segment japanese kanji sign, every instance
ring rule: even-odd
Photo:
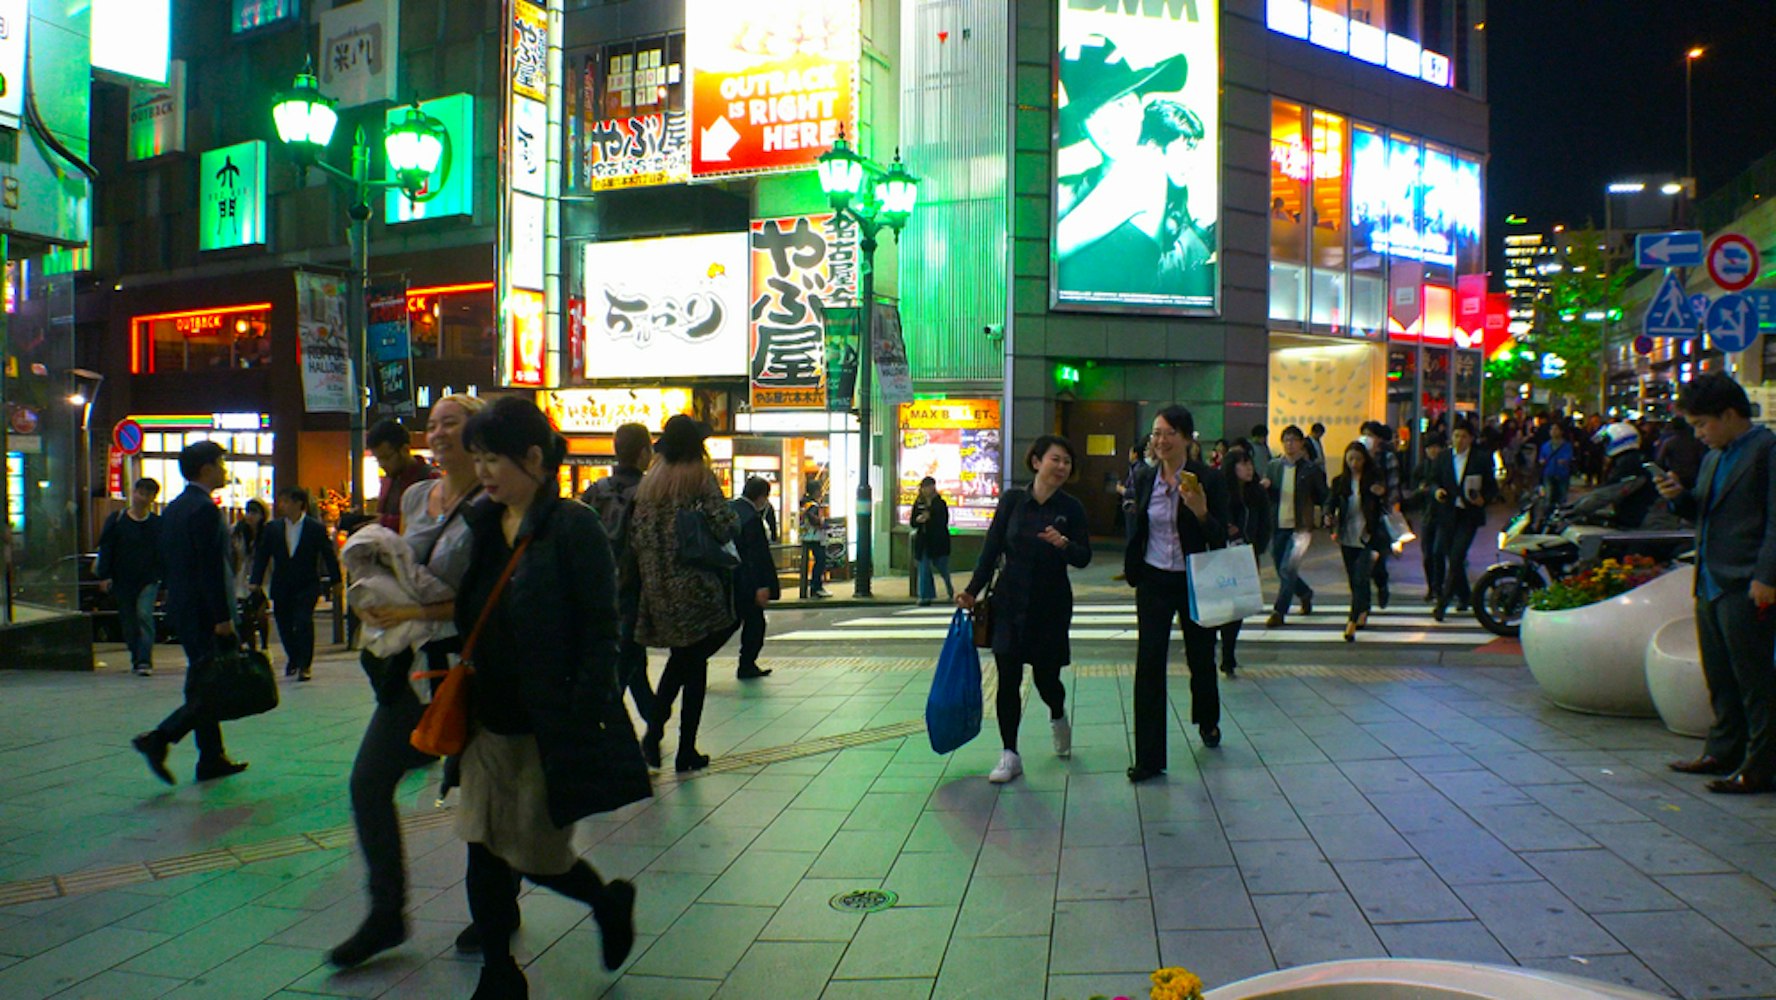
[[[589,127],[583,150],[584,173],[592,191],[687,182],[690,177],[687,117],[683,111],[670,111],[660,114],[650,114],[600,121]]]
[[[512,89],[514,93],[539,101],[547,101],[547,61],[548,31],[546,11],[544,7],[525,0],[513,0],[513,41],[511,52]]]
[[[396,98],[396,60],[399,22],[392,0],[358,0],[354,3],[335,7],[321,14],[321,58],[320,77],[323,91],[347,108]]]
[[[205,251],[266,244],[266,180],[265,165],[266,143],[262,140],[254,140],[205,152],[200,163],[200,215],[199,250]]]
[[[857,265],[855,230],[832,213],[757,220],[751,224],[751,397],[753,409],[826,408],[826,336],[830,310],[855,306]]]
[[[736,232],[586,244],[584,259],[586,305],[584,365],[587,378],[670,378],[743,375],[747,370],[748,234]]]

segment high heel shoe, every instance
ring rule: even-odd
[[[1354,642],[1355,634],[1358,627],[1358,622],[1354,621],[1348,621],[1343,632],[1343,638],[1347,643]]]
[[[688,751],[680,750],[676,756],[675,763],[675,772],[682,773],[696,771],[706,768],[710,762],[710,757],[693,749]]]
[[[1356,624],[1359,629],[1367,627],[1368,619],[1369,615],[1366,611],[1358,616]]]

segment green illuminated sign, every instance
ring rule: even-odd
[[[267,240],[266,214],[266,143],[262,140],[254,140],[205,152],[200,163],[200,219],[199,250],[206,251],[265,244]]]
[[[300,0],[233,0],[232,30],[237,34],[290,21],[300,14]]]
[[[472,215],[474,207],[474,102],[471,94],[456,94],[421,102],[420,110],[441,122],[448,133],[452,152],[449,173],[437,197],[421,202],[411,201],[397,189],[392,189],[385,195],[385,222],[397,223],[452,216]],[[386,112],[386,124],[391,126],[405,119],[410,106],[394,106]]]
[[[1081,376],[1078,368],[1070,365],[1058,365],[1055,370],[1055,376],[1058,383],[1069,386],[1076,385],[1080,382]]]

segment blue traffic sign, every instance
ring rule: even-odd
[[[1740,293],[1751,305],[1756,316],[1760,330],[1776,329],[1776,289],[1753,289]]]
[[[1689,301],[1675,275],[1668,274],[1648,307],[1643,320],[1643,332],[1645,336],[1684,339],[1691,339],[1697,336],[1698,321]]]
[[[1707,314],[1711,301],[1705,293],[1696,293],[1689,296],[1688,301],[1692,315],[1700,322]]]
[[[1677,231],[1671,232],[1638,234],[1635,240],[1636,262],[1639,268],[1687,267],[1701,267],[1704,261],[1703,246],[1703,234],[1699,231]]]
[[[1717,298],[1709,308],[1706,319],[1706,329],[1710,346],[1724,353],[1736,353],[1746,349],[1757,340],[1759,332],[1752,305],[1740,294],[1728,293]]]

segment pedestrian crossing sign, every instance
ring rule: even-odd
[[[1643,331],[1646,336],[1658,338],[1693,339],[1698,335],[1698,321],[1681,284],[1675,275],[1668,274],[1657,293],[1649,304],[1643,320]]]

